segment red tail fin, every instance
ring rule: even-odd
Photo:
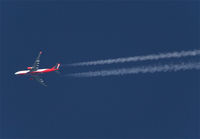
[[[53,67],[51,68],[53,69],[59,69],[60,65],[60,63],[58,63]]]

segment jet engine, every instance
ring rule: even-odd
[[[29,70],[33,68],[31,67],[27,67],[28,70],[29,68]]]

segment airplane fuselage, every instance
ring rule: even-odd
[[[43,53],[40,51],[32,67],[27,67],[27,70],[18,71],[13,74],[18,75],[27,75],[32,77],[29,79],[33,79],[40,83],[42,85],[46,87],[47,86],[44,82],[44,80],[38,75],[41,74],[51,72],[59,70],[60,64],[61,63],[57,63],[54,67],[50,68],[43,69],[39,69],[40,57],[40,55]]]
[[[51,68],[52,69],[39,69],[35,71],[31,71],[30,73],[30,70],[24,70],[16,72],[15,71],[15,75],[20,75],[33,74],[40,74],[54,71],[58,70],[59,69],[55,69]]]

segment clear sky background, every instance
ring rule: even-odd
[[[1,73],[0,92],[1,96],[0,133],[2,139],[33,139],[37,139],[50,138],[54,139],[63,138],[102,138],[161,139],[196,139],[200,138],[199,103],[199,71],[193,70],[189,71],[149,74],[144,74],[121,76],[90,78],[68,78],[52,73],[42,76],[48,85],[46,88],[34,81],[30,80],[26,77],[15,77],[14,72],[25,69],[32,65],[39,51],[43,51],[41,58],[41,68],[52,67],[58,62],[62,64],[92,60],[150,54],[154,53],[199,49],[199,22],[199,8],[200,6],[198,1],[141,1],[100,1],[36,1],[7,1],[3,0],[0,4],[1,43],[0,47],[1,69]],[[100,69],[111,68],[108,66],[99,66],[97,67],[85,67],[79,68],[65,67],[61,67],[61,75],[74,72],[85,71],[91,70],[95,68]],[[117,64],[111,67],[131,66]]]

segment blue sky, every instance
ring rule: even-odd
[[[182,1],[166,1],[162,2],[154,1],[149,2],[125,1],[93,1],[59,1],[25,2],[5,1],[0,3],[1,9],[1,103],[1,128],[0,132],[2,138],[56,138],[140,138],[147,139],[151,138],[196,139],[200,137],[199,130],[199,72],[194,70],[182,72],[176,72],[119,76],[99,78],[70,78],[59,76],[54,73],[42,76],[49,86],[46,88],[34,81],[29,80],[25,77],[15,77],[14,72],[25,69],[32,65],[39,51],[43,51],[41,58],[41,68],[52,67],[58,62],[62,64],[69,64],[75,62],[140,55],[164,52],[199,49],[199,2]],[[95,67],[61,67],[62,74],[99,69],[112,68],[104,65]],[[131,65],[111,65],[115,68]]]

